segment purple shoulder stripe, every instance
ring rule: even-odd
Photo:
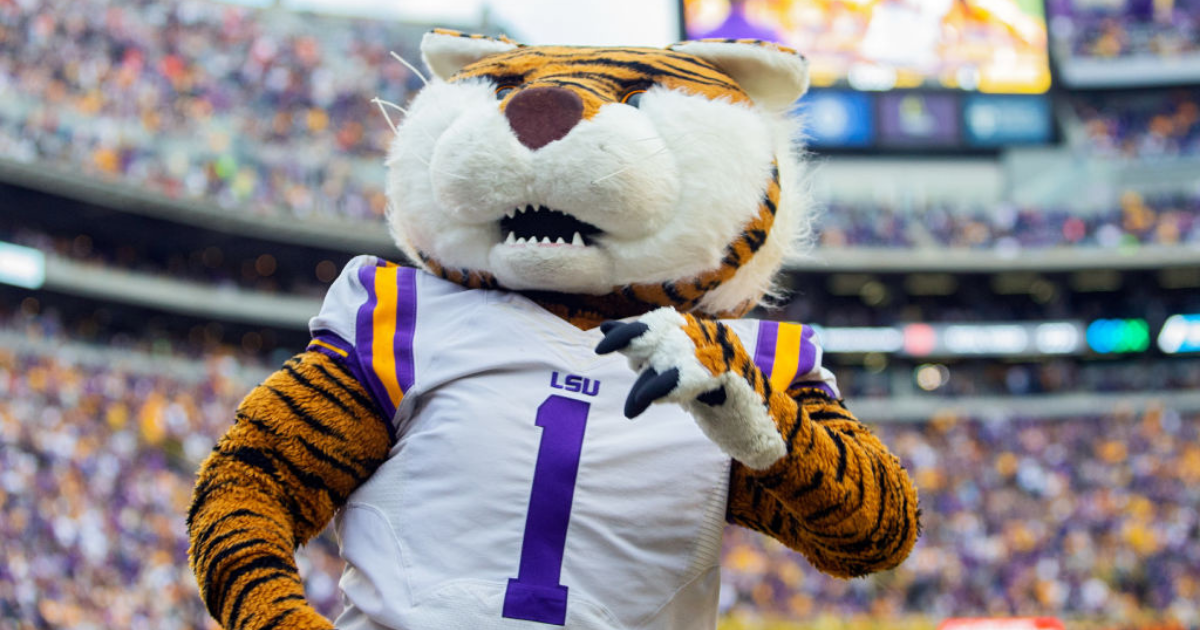
[[[754,358],[754,362],[768,380],[775,364],[775,352],[778,330],[778,323],[770,321],[759,321],[758,336]]]
[[[795,379],[798,380],[803,377],[810,374],[816,368],[817,352],[816,342],[813,338],[814,334],[814,329],[810,326],[806,325],[802,327],[799,353],[799,357]]]
[[[325,353],[338,358],[345,359],[354,352],[353,345],[346,341],[336,334],[327,330],[316,330],[312,336],[312,341],[309,346],[309,350],[321,351]]]
[[[415,336],[417,309],[417,269],[409,267],[400,268],[397,277],[397,321],[394,342],[397,379],[402,391],[408,392],[415,381],[415,361],[413,345]]]
[[[362,381],[377,403],[387,416],[389,420],[395,416],[396,409],[392,403],[386,388],[375,372],[372,352],[374,337],[374,313],[378,305],[378,298],[376,290],[376,269],[386,263],[381,260],[375,265],[365,265],[358,270],[359,279],[367,295],[367,299],[359,308],[357,315],[355,348],[358,361],[365,368]]]

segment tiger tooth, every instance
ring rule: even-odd
[[[516,239],[515,244],[525,244],[527,240],[523,237],[521,237]]]
[[[510,231],[507,235],[505,242],[506,245],[510,245],[515,244],[516,241],[515,232]]]
[[[573,235],[571,245],[576,246],[584,246],[585,244],[582,238],[580,233],[576,231]]]
[[[559,236],[555,242],[557,244],[565,244],[563,237]]]
[[[551,244],[552,242],[549,236],[544,236],[541,241],[542,244]]]

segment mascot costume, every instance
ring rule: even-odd
[[[846,578],[893,567],[906,557],[919,534],[916,491],[896,457],[845,408],[809,326],[738,318],[771,293],[773,275],[805,239],[806,205],[789,107],[808,87],[805,60],[791,50],[755,40],[692,40],[663,49],[524,46],[507,39],[436,30],[422,41],[423,58],[437,78],[414,99],[388,158],[389,224],[395,240],[419,269],[363,255],[348,263],[311,324],[312,344],[250,393],[199,474],[189,518],[190,558],[208,610],[228,630],[333,628],[306,601],[292,553],[333,520],[346,568],[340,583],[346,606],[335,627],[346,630],[715,628],[722,530],[728,522],[757,530],[797,550],[822,572]]]

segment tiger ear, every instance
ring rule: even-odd
[[[426,64],[435,75],[443,80],[447,80],[465,66],[490,55],[509,51],[523,46],[506,37],[494,38],[484,35],[464,33],[447,29],[435,29],[424,35],[421,44],[421,53]]]
[[[703,39],[682,42],[669,46],[670,50],[695,56],[708,61],[733,78],[746,93],[758,104],[770,110],[782,110],[788,108],[808,90],[809,78],[806,59],[794,50],[773,43],[756,40]]]

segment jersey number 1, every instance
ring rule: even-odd
[[[586,423],[590,405],[584,401],[553,395],[539,405],[535,424],[543,429],[536,463],[521,552],[518,577],[509,579],[504,600],[502,617],[559,625],[565,625],[568,588],[559,583],[568,526]]]

